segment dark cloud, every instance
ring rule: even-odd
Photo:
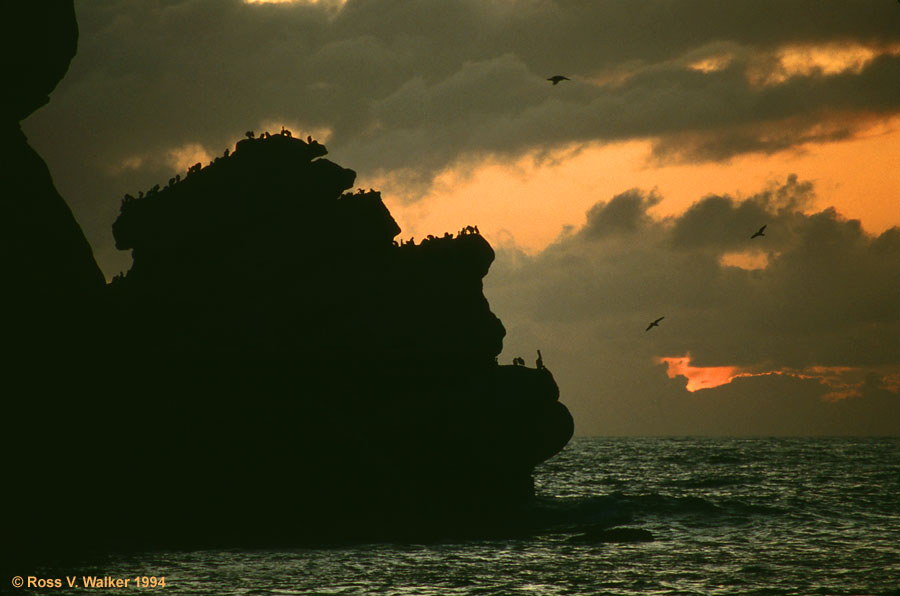
[[[646,194],[637,189],[633,189],[613,197],[610,201],[598,203],[587,212],[587,222],[582,231],[586,237],[601,237],[616,233],[625,233],[638,231],[641,227],[647,227],[650,222],[647,210],[660,202],[661,198],[654,193]]]
[[[790,175],[784,185],[771,188],[756,194],[749,200],[737,200],[729,196],[708,196],[692,205],[672,223],[670,240],[672,248],[681,249],[697,248],[716,251],[735,250],[746,250],[749,246],[747,240],[760,226],[765,225],[774,218],[793,228],[803,216],[797,213],[812,207],[814,196],[812,183],[808,181],[799,182],[795,175]],[[784,246],[788,239],[783,235],[772,234],[765,240],[767,249],[776,250]]]
[[[654,139],[659,159],[723,159],[749,151],[776,151],[802,142],[849,137],[871,118],[900,113],[900,57],[882,56],[858,71],[789,77],[777,85],[754,85],[747,72],[777,72],[773,52],[784,46],[800,44],[854,44],[879,49],[900,43],[900,10],[885,1],[764,1],[663,0],[575,2],[440,0],[397,2],[390,0],[251,5],[235,0],[171,0],[163,2],[119,1],[77,3],[81,46],[68,74],[45,107],[26,121],[26,132],[48,162],[63,195],[69,200],[109,275],[126,260],[114,257],[108,230],[120,195],[164,181],[175,172],[163,157],[173,149],[197,142],[215,155],[248,130],[275,121],[302,128],[298,133],[329,130],[328,147],[336,160],[367,175],[396,175],[410,184],[412,197],[427,188],[434,174],[449,165],[493,156],[510,157],[569,144],[640,138]],[[689,67],[696,62],[728,55],[730,63],[705,73]],[[575,79],[553,87],[543,79],[560,72]]]
[[[659,161],[723,160],[752,151],[770,153],[807,143],[849,138],[871,122],[900,113],[900,55],[882,50],[900,47],[900,10],[890,1],[670,0],[612,1],[350,0],[345,4],[248,5],[236,0],[115,0],[77,3],[81,34],[79,53],[48,104],[24,122],[25,131],[51,167],[57,186],[72,206],[108,277],[129,266],[129,256],[114,249],[110,230],[122,196],[164,182],[177,171],[173,153],[218,155],[250,129],[288,125],[298,134],[324,136],[333,159],[365,176],[386,175],[402,180],[415,199],[445,167],[476,164],[488,157],[510,158],[572,145],[649,138]],[[502,249],[485,283],[487,296],[508,330],[504,359],[542,351],[583,434],[695,434],[900,433],[900,341],[900,228],[872,236],[831,209],[812,214],[813,185],[793,178],[747,198],[707,195],[678,217],[656,219],[648,212],[662,197],[636,189],[598,200],[580,229],[567,231],[537,256]],[[838,73],[819,68],[792,71],[778,60],[779,49],[807,44],[863,49],[882,55]],[[754,375],[688,395],[683,377],[669,378],[657,358],[690,355],[693,366],[733,366]],[[833,384],[811,367],[843,367],[870,374],[864,383]],[[727,265],[742,259],[767,263],[766,268],[746,269]],[[563,73],[573,80],[552,87],[545,78]],[[644,332],[647,322],[666,315],[659,328]],[[824,399],[842,392],[853,396],[832,404]],[[765,238],[748,238],[765,223]]]
[[[733,432],[754,406],[766,411],[757,417],[772,423],[745,426],[763,432],[831,432],[842,417],[834,412],[855,412],[857,418],[878,419],[877,403],[886,417],[900,412],[900,396],[871,380],[865,390],[853,386],[854,405],[825,403],[823,397],[848,389],[826,379],[825,368],[846,367],[844,372],[887,369],[900,376],[900,283],[900,229],[894,228],[876,237],[864,232],[858,221],[843,219],[833,208],[815,213],[802,212],[813,200],[812,186],[791,176],[785,183],[741,200],[726,196],[706,196],[678,217],[657,220],[647,215],[654,196],[631,190],[591,209],[582,230],[568,233],[535,257],[517,255],[515,262],[502,253],[484,284],[493,309],[502,314],[508,329],[504,359],[540,348],[583,425],[580,432],[614,432],[615,427],[634,432],[714,432],[704,421],[713,415],[731,420],[722,432]],[[718,388],[685,394],[685,378],[668,379],[656,358],[688,355],[694,366],[730,366],[756,374],[773,371],[780,374],[745,378]],[[737,253],[760,254],[769,262],[765,268],[747,269],[726,265],[722,258]],[[781,425],[780,419],[806,412],[803,422]],[[664,315],[659,328],[645,332],[646,323]],[[766,223],[766,236],[750,240],[750,235]],[[661,407],[669,426],[652,421]],[[866,429],[858,420],[846,420],[847,428]]]

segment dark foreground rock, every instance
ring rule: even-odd
[[[477,524],[532,496],[531,469],[561,449],[572,435],[572,422],[549,371],[497,365],[505,331],[483,296],[481,282],[495,255],[486,240],[474,233],[448,235],[414,244],[393,241],[400,230],[376,191],[346,193],[356,174],[323,158],[324,146],[279,134],[240,142],[235,152],[161,190],[125,202],[114,230],[119,247],[133,250],[134,266],[110,285],[110,306],[125,325],[112,330],[110,339],[126,357],[116,364],[133,399],[154,404],[147,426],[173,429],[180,442],[158,441],[147,465],[163,457],[170,474],[206,504],[177,526],[198,525],[201,535],[282,537],[336,540],[355,535],[395,536],[464,523]],[[203,466],[173,464],[179,453],[204,454]],[[240,519],[223,525],[237,511]]]
[[[279,135],[240,143],[234,153],[168,187],[125,202],[113,229],[120,248],[133,250],[134,264],[128,273],[113,280],[92,308],[99,323],[81,337],[85,350],[65,362],[42,362],[29,401],[20,401],[16,419],[29,421],[20,437],[26,478],[18,503],[33,515],[51,544],[74,546],[84,543],[101,548],[332,543],[351,540],[414,539],[485,532],[485,526],[507,527],[510,513],[533,497],[532,468],[560,450],[570,438],[574,427],[549,370],[496,364],[505,331],[483,296],[481,282],[495,254],[478,233],[462,233],[401,245],[393,240],[399,229],[376,192],[341,193],[352,185],[354,173],[320,157],[323,146]],[[102,532],[72,534],[72,524],[97,524]],[[85,375],[94,360],[103,367],[104,377]],[[35,534],[20,526],[17,537],[24,541]]]
[[[15,124],[6,141],[19,157],[3,174],[16,182],[3,193],[3,209],[18,214],[15,243],[5,246],[1,272],[18,304],[6,312],[10,357],[3,361],[3,470],[8,480],[3,521],[4,561],[39,562],[88,550],[320,544],[361,540],[415,540],[509,530],[515,511],[533,496],[533,466],[557,453],[572,436],[573,424],[549,370],[497,365],[505,331],[481,291],[495,253],[473,228],[416,243],[395,241],[400,230],[375,190],[350,192],[356,173],[323,158],[324,146],[279,134],[240,141],[234,153],[135,197],[127,196],[113,230],[118,248],[133,251],[132,269],[106,286],[78,227],[38,156],[28,147]],[[9,101],[10,108],[37,102],[50,90],[40,86],[31,100]]]
[[[4,33],[0,38],[0,75],[5,83],[0,88],[0,285],[7,310],[5,336],[11,338],[10,324],[26,325],[22,318],[22,304],[44,299],[48,305],[93,295],[103,288],[105,281],[93,257],[91,249],[66,203],[58,193],[45,163],[29,145],[18,123],[47,102],[49,94],[65,73],[76,49],[78,31],[72,1],[56,1],[49,4],[25,2],[6,3],[3,7]]]

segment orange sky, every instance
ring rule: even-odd
[[[658,363],[667,365],[667,374],[670,379],[680,375],[687,379],[686,389],[690,392],[717,387],[730,382],[741,373],[738,368],[729,366],[709,367],[696,367],[691,365],[691,359],[689,354],[682,357],[665,357],[657,359]]]
[[[579,152],[572,150],[554,153],[554,162],[537,163],[533,157],[525,157],[512,164],[488,163],[470,168],[446,169],[426,199],[409,205],[399,198],[404,190],[387,179],[360,177],[359,186],[380,188],[391,212],[403,230],[403,237],[437,234],[475,224],[493,244],[502,246],[512,240],[531,253],[548,245],[567,225],[582,226],[586,211],[598,201],[605,201],[630,188],[657,189],[664,200],[652,210],[658,216],[675,215],[703,196],[711,193],[750,196],[774,182],[783,183],[791,172],[815,184],[817,210],[834,205],[844,217],[860,219],[866,231],[877,234],[900,223],[900,117],[879,124],[852,140],[804,146],[801,151],[791,150],[775,154],[738,157],[729,162],[658,167],[649,164],[650,141],[637,141],[589,147]]]
[[[703,196],[712,193],[747,197],[775,183],[783,184],[790,173],[813,182],[816,195],[814,211],[833,206],[845,217],[859,219],[868,232],[878,234],[893,226],[900,226],[900,118],[891,119],[869,129],[852,140],[804,146],[801,150],[735,158],[729,162],[658,167],[650,164],[651,142],[638,141],[590,147],[581,151],[558,151],[553,161],[537,162],[530,156],[511,164],[490,163],[445,171],[425,200],[406,205],[400,198],[403,188],[393,187],[389,179],[360,179],[360,186],[380,188],[391,212],[403,230],[403,239],[452,231],[475,224],[495,247],[513,244],[532,253],[542,250],[567,226],[581,227],[590,206],[631,188],[656,189],[664,200],[651,211],[659,217],[678,214]],[[783,375],[817,380],[830,390],[823,399],[833,401],[859,396],[867,369],[745,371],[735,367],[692,367],[689,356],[659,358],[670,378],[683,377],[689,392],[718,387],[742,376]],[[732,255],[737,265],[765,267],[765,259]],[[887,389],[900,378],[894,368],[880,372]]]
[[[813,366],[802,369],[794,369],[784,368],[776,370],[751,371],[732,366],[700,367],[692,366],[690,353],[682,356],[656,358],[657,364],[666,364],[666,373],[669,378],[683,377],[686,381],[685,389],[690,392],[713,388],[730,383],[736,378],[773,375],[781,375],[816,380],[830,390],[821,399],[832,402],[862,396],[862,388],[869,373],[878,374],[880,387],[897,393],[900,382],[900,373],[894,365],[861,367],[839,366]]]

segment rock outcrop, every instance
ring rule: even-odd
[[[76,50],[78,30],[72,1],[55,1],[48,6],[44,3],[16,2],[3,7],[4,34],[0,40],[0,74],[5,82],[0,93],[0,230],[0,274],[6,301],[16,303],[40,300],[52,294],[49,307],[64,294],[71,298],[92,294],[103,288],[105,281],[93,257],[91,249],[69,208],[57,191],[45,163],[28,144],[18,122],[49,101],[49,94],[62,78]]]
[[[356,174],[323,158],[325,147],[280,134],[239,142],[235,152],[136,197],[126,196],[113,229],[118,247],[132,251],[133,266],[88,303],[89,325],[76,325],[78,334],[51,329],[40,337],[44,345],[66,347],[22,358],[16,378],[29,383],[27,390],[5,404],[4,413],[18,422],[6,445],[18,454],[8,467],[21,480],[14,499],[24,525],[8,525],[21,544],[38,537],[31,550],[98,548],[297,544],[382,539],[415,539],[510,530],[517,518],[510,515],[531,499],[533,466],[557,453],[570,439],[574,427],[549,370],[497,364],[505,332],[481,291],[495,253],[474,228],[417,242],[395,241],[400,229],[375,190],[348,192]],[[66,531],[74,523],[103,524],[103,533],[86,535]]]
[[[116,365],[132,399],[154,404],[154,424],[172,427],[171,411],[191,423],[178,429],[179,443],[157,445],[153,462],[163,461],[172,476],[205,503],[216,497],[221,506],[179,521],[179,528],[198,523],[196,536],[260,534],[266,541],[283,532],[282,539],[342,539],[353,536],[399,536],[418,531],[440,532],[463,523],[478,524],[532,495],[532,467],[561,450],[572,434],[572,422],[549,371],[497,365],[505,331],[482,294],[482,281],[495,255],[489,244],[473,230],[428,238],[419,243],[394,241],[400,230],[375,190],[350,192],[356,173],[323,158],[324,146],[279,134],[239,142],[234,153],[138,198],[126,197],[113,228],[118,247],[133,250],[133,268],[110,285],[110,306],[122,322],[109,339],[125,357]],[[211,451],[202,468],[180,465],[179,454]],[[231,514],[237,511],[253,520],[251,529]]]
[[[531,499],[533,466],[561,450],[574,427],[549,370],[497,364],[505,331],[481,291],[495,253],[474,227],[415,243],[394,240],[401,231],[376,191],[351,191],[356,173],[326,159],[323,145],[284,133],[242,140],[233,153],[134,197],[126,196],[113,230],[118,248],[133,251],[132,269],[106,285],[84,237],[40,158],[29,148],[16,120],[43,103],[71,58],[76,31],[69,1],[51,9],[16,2],[17,19],[36,19],[61,42],[35,62],[36,72],[23,74],[10,51],[4,52],[5,68],[29,84],[2,97],[3,193],[0,203],[0,270],[15,306],[7,311],[7,346],[16,356],[3,361],[3,469],[9,480],[3,539],[16,553],[3,561],[44,561],[48,555],[97,548],[302,544],[355,540],[427,538],[509,528],[515,508]]]
[[[89,246],[69,207],[57,191],[45,162],[29,145],[18,123],[48,101],[49,94],[65,73],[76,49],[78,32],[72,0],[6,3],[2,9],[4,34],[0,39],[0,74],[5,82],[0,90],[0,306],[2,310],[2,348],[0,354],[0,467],[3,471],[6,506],[0,520],[3,534],[0,567],[56,550],[51,536],[62,523],[75,520],[73,510],[64,504],[68,495],[57,488],[68,464],[91,466],[78,455],[85,453],[71,430],[60,432],[67,424],[80,422],[71,416],[73,395],[90,390],[99,375],[95,349],[101,342],[102,327],[97,318],[107,285]]]

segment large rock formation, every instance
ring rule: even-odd
[[[65,521],[75,521],[61,513],[74,511],[61,504],[69,497],[58,487],[68,464],[91,465],[76,455],[84,452],[71,431],[60,432],[67,424],[83,422],[69,416],[74,394],[90,389],[97,377],[94,347],[102,343],[97,314],[106,285],[89,245],[65,201],[59,196],[45,162],[28,144],[18,122],[49,101],[47,97],[65,73],[75,52],[78,32],[72,1],[5,3],[2,9],[3,34],[0,38],[0,74],[5,82],[0,89],[0,305],[2,309],[2,346],[0,354],[0,464],[4,477],[5,509],[1,517],[0,568],[20,557],[54,551],[54,541],[47,535]]]
[[[78,29],[74,8],[74,0],[47,0],[41,3],[25,2],[5,3],[2,9],[4,27],[0,42],[0,65],[5,83],[0,91],[0,118],[4,123],[18,122],[49,101],[49,94],[64,76],[77,49]]]
[[[0,38],[0,74],[4,81],[0,95],[0,241],[0,277],[6,302],[27,302],[52,296],[47,302],[50,307],[63,295],[72,298],[95,293],[103,287],[105,280],[94,260],[91,249],[69,208],[57,192],[45,163],[29,145],[18,123],[49,100],[49,94],[65,73],[76,49],[78,32],[72,0],[48,3],[14,2],[3,6],[4,34]]]
[[[148,466],[164,462],[168,475],[203,503],[219,502],[183,519],[166,508],[164,518],[179,519],[178,528],[195,526],[197,536],[250,536],[291,540],[404,535],[424,528],[439,533],[464,522],[478,525],[532,496],[532,467],[560,450],[572,435],[572,422],[548,370],[497,365],[505,331],[482,294],[482,280],[495,256],[489,244],[477,233],[448,234],[416,244],[393,241],[400,230],[375,191],[348,193],[356,174],[323,158],[324,146],[279,134],[239,142],[234,153],[140,198],[126,197],[113,228],[118,247],[133,250],[133,268],[110,285],[110,305],[120,323],[109,339],[125,357],[118,364],[123,393],[153,408],[143,413],[145,426],[172,429],[179,442],[155,444]],[[183,465],[183,454],[205,454],[203,466]]]
[[[560,451],[574,429],[549,370],[497,364],[505,331],[482,294],[482,280],[495,256],[489,244],[471,229],[415,243],[394,241],[400,230],[375,191],[348,192],[356,174],[323,158],[325,147],[279,134],[240,142],[233,154],[135,197],[127,196],[113,228],[118,247],[132,250],[134,265],[88,304],[91,324],[78,326],[77,345],[53,329],[40,337],[44,344],[68,346],[22,360],[17,376],[28,389],[4,404],[4,413],[16,422],[6,446],[17,454],[7,467],[16,479],[15,508],[25,514],[6,525],[20,545],[31,542],[33,555],[51,548],[293,544],[369,539],[427,538],[509,527],[515,508],[531,499],[533,466]],[[102,524],[102,533],[71,533],[72,524]]]
[[[4,361],[2,467],[8,479],[3,541],[21,558],[43,560],[48,553],[93,547],[294,544],[367,539],[426,537],[481,531],[511,523],[509,513],[532,496],[532,468],[567,444],[574,427],[549,370],[497,365],[505,331],[481,292],[494,252],[473,228],[416,243],[394,241],[400,230],[375,190],[350,192],[356,173],[324,159],[324,146],[279,134],[241,141],[233,154],[125,201],[113,229],[118,247],[133,252],[133,267],[106,286],[87,244],[39,157],[28,147],[15,119],[42,103],[72,55],[68,49],[33,72],[31,90],[4,95],[4,145],[14,159],[3,166],[1,271],[18,306],[7,312],[7,344],[18,357]],[[65,31],[75,31],[69,2],[58,5]]]

